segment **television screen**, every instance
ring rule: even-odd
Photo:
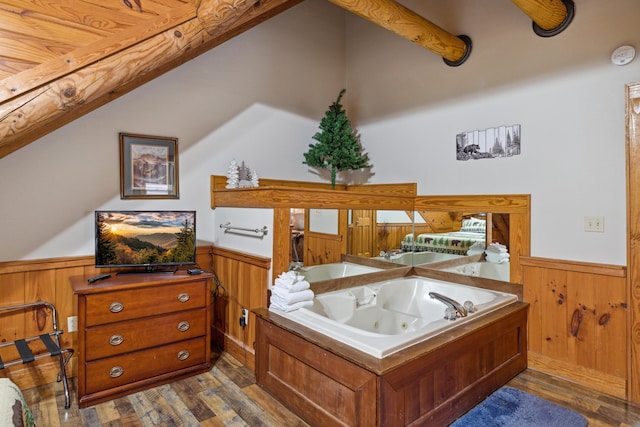
[[[196,246],[195,211],[95,211],[95,257],[96,267],[146,267],[146,271],[151,271],[157,266],[176,266],[186,264],[196,264]]]

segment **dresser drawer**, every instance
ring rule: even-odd
[[[160,314],[187,310],[206,306],[209,286],[207,280],[202,281],[172,284],[168,285],[91,294],[86,296],[85,326],[91,326],[115,322]]]
[[[85,360],[89,361],[102,358],[130,352],[206,335],[206,310],[203,308],[170,314],[120,322],[116,323],[91,327],[86,330]]]
[[[190,340],[109,358],[85,363],[87,381],[85,391],[89,394],[153,377],[159,375],[186,368],[206,362],[206,341],[203,337]]]

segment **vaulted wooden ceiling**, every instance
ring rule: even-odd
[[[122,95],[304,0],[0,0],[0,159],[35,140]],[[451,34],[392,0],[328,0],[440,55],[448,65],[456,66],[463,63],[471,52],[471,38]],[[573,15],[573,0],[511,0],[533,20],[534,30],[541,29],[543,37],[565,28]]]

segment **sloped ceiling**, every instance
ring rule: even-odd
[[[297,0],[158,0],[0,0],[0,143],[0,159],[54,130],[151,80],[302,1]]]
[[[0,159],[39,138],[207,51],[302,1],[297,0],[0,0]],[[450,34],[393,0],[328,0],[333,3],[440,55],[447,65],[459,66],[471,52],[471,39]],[[545,30],[553,31],[568,24],[567,11],[573,0],[511,0],[520,8]]]

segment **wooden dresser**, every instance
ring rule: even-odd
[[[184,272],[173,274],[139,274],[116,276],[90,284],[82,276],[70,278],[73,291],[78,297],[78,403],[81,408],[206,371],[210,369],[210,327],[211,323],[210,294],[211,274],[189,275]]]

